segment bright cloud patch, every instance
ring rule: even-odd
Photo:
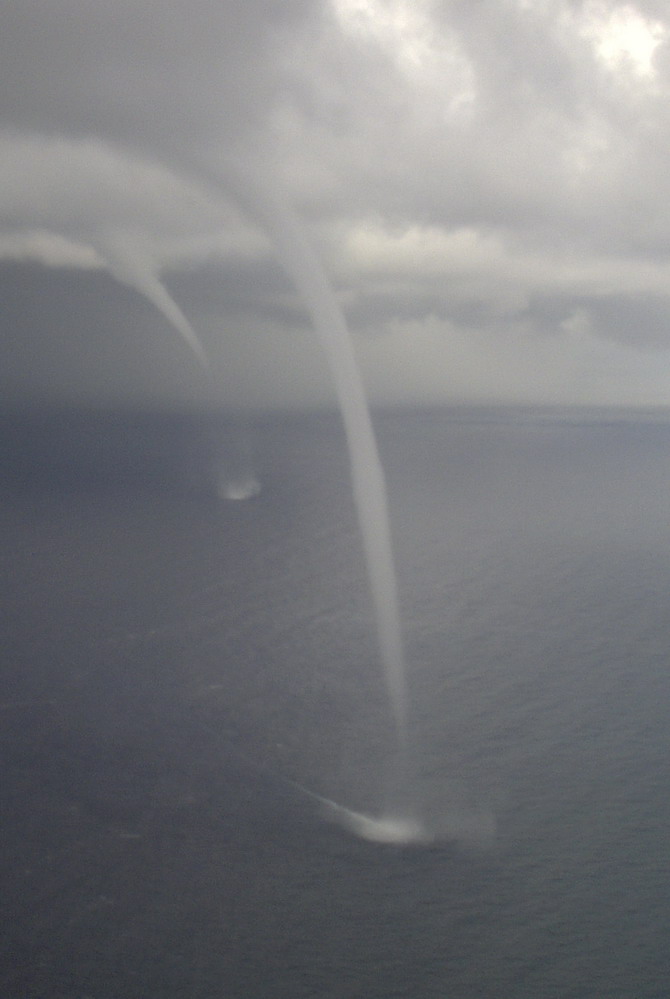
[[[590,38],[600,59],[613,70],[628,69],[642,77],[651,77],[654,72],[652,57],[657,48],[668,36],[667,29],[661,22],[644,17],[633,5],[626,5],[612,9],[610,5],[600,0],[592,0],[584,10],[582,32]]]

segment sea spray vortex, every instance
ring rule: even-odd
[[[496,838],[496,824],[494,814],[487,809],[454,804],[443,809],[442,813],[429,819],[408,813],[390,813],[379,816],[370,815],[348,808],[330,800],[309,793],[320,802],[321,814],[325,820],[334,824],[356,837],[374,844],[413,848],[456,844],[466,849],[487,850],[493,846]]]
[[[435,847],[449,843],[458,845],[468,849],[487,850],[493,846],[497,835],[495,815],[485,806],[454,800],[424,816],[420,810],[404,809],[393,810],[376,816],[349,808],[315,792],[304,785],[283,776],[281,781],[316,803],[320,815],[326,822],[335,825],[357,838],[374,844],[408,848]]]
[[[321,808],[324,816],[327,820],[339,825],[359,838],[378,844],[397,845],[427,845],[433,841],[433,837],[416,818],[390,815],[377,818],[349,809],[334,802],[324,801]]]
[[[321,815],[326,821],[339,826],[357,837],[378,844],[399,845],[427,845],[436,839],[415,816],[404,814],[391,814],[375,817],[346,807],[313,791],[301,784],[288,778],[281,779],[305,796],[318,804]]]

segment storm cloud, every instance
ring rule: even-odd
[[[552,0],[274,0],[124,0],[108,6],[78,0],[6,5],[0,17],[0,285],[3,289],[2,389],[6,400],[17,403],[84,400],[159,405],[321,405],[333,402],[330,379],[299,297],[283,273],[240,177],[257,174],[300,212],[348,318],[372,398],[383,403],[507,401],[656,406],[670,403],[669,266],[670,14],[662,3]],[[210,360],[213,378],[205,379],[162,316],[113,275],[105,248],[120,241],[149,266],[194,329]]]

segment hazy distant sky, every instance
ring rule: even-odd
[[[376,402],[525,402],[670,405],[670,6],[666,0],[117,0],[15,0],[0,12],[0,388],[6,402],[309,405],[333,401],[329,373],[298,296],[284,275],[263,229],[217,178],[228,162],[262,173],[296,206],[348,318],[371,396]],[[99,248],[114,239],[157,272],[212,358],[214,380],[209,382],[162,315],[104,268]]]

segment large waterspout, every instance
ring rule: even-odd
[[[238,170],[231,181],[235,191],[251,212],[264,226],[271,238],[280,263],[297,288],[309,312],[325,350],[334,381],[348,446],[354,495],[363,543],[374,606],[378,637],[387,689],[397,733],[400,769],[404,772],[406,765],[408,715],[404,655],[400,628],[396,578],[392,553],[386,485],[361,374],[346,321],[323,269],[301,226],[286,202],[277,195],[274,187],[246,169],[243,176]]]

